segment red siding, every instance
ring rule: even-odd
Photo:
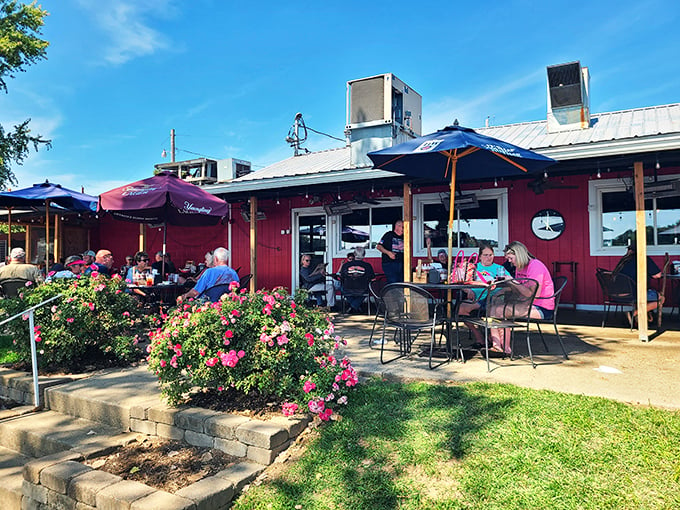
[[[522,241],[552,271],[554,262],[577,261],[577,303],[582,304],[601,304],[601,295],[595,276],[596,267],[613,268],[619,257],[591,257],[589,245],[588,201],[588,175],[560,177],[561,184],[576,186],[576,189],[546,189],[543,194],[537,195],[527,187],[527,181],[514,181],[509,191],[509,239]],[[309,203],[301,197],[280,199],[280,205],[274,200],[260,201],[259,209],[264,211],[267,218],[258,222],[258,253],[257,288],[270,288],[280,285],[289,288],[291,280],[291,267],[298,265],[292,261],[292,242],[294,234],[291,229],[291,209],[303,207]],[[228,224],[212,227],[185,228],[169,226],[167,237],[168,250],[176,264],[181,265],[189,258],[202,263],[204,253],[219,246],[228,247]],[[101,220],[99,236],[93,235],[93,248],[104,247],[111,249],[118,265],[122,263],[125,255],[134,253],[137,249],[139,225],[106,218]],[[241,218],[239,203],[232,206],[232,265],[237,269],[240,265],[242,275],[253,272],[250,265],[249,224]],[[531,233],[530,222],[535,213],[544,208],[556,209],[565,217],[565,232],[553,242],[540,240]],[[148,229],[147,251],[151,254],[161,249],[162,229]],[[564,274],[571,279],[564,293],[564,302],[573,302],[571,275],[564,265],[560,274]],[[381,271],[380,258],[368,259],[377,272]],[[332,268],[337,271],[341,263],[341,259],[333,259]],[[464,185],[463,189],[479,189],[479,185]],[[653,258],[660,264],[660,257]],[[281,231],[292,231],[283,235]],[[436,189],[428,188],[428,192]]]

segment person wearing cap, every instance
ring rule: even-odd
[[[82,255],[82,260],[84,260],[84,266],[88,266],[93,264],[95,259],[95,252],[92,250],[86,250]]]
[[[0,268],[0,283],[6,280],[13,279],[21,279],[34,282],[34,283],[39,284],[43,282],[43,277],[38,267],[34,265],[26,263],[26,254],[23,248],[18,247],[12,249],[10,253],[10,263]]]
[[[158,251],[155,255],[155,262],[151,265],[151,269],[155,271],[156,274],[160,274],[162,279],[165,280],[167,274],[176,274],[177,270],[174,264],[170,259],[170,255],[166,252],[164,255],[162,251]]]
[[[80,276],[85,266],[85,261],[78,255],[72,255],[66,258],[65,264],[66,268],[49,275],[44,282],[48,283],[56,279],[71,278],[75,278]]]
[[[426,237],[427,259],[428,263],[437,262],[441,264],[443,269],[448,269],[448,262],[447,251],[441,248],[437,253],[436,259],[433,258],[431,248],[431,242],[432,242],[430,237]]]

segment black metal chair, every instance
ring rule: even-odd
[[[375,305],[376,312],[373,323],[371,334],[369,340],[369,348],[373,349],[373,338],[378,321],[384,318],[384,314],[385,306],[381,296],[382,291],[387,284],[387,281],[385,275],[378,275],[371,281],[370,281],[368,286],[370,295],[369,300],[373,298]]]
[[[26,285],[30,280],[19,278],[9,278],[4,280],[0,281],[0,289],[3,296],[10,298],[17,297],[21,291],[26,289]]]
[[[599,267],[596,271],[596,276],[603,294],[603,300],[604,314],[601,327],[605,326],[606,321],[610,308],[614,305],[614,314],[619,308],[622,312],[625,306],[635,310],[637,305],[637,299],[635,286],[635,282],[625,274],[613,272]],[[631,330],[633,329],[634,322],[632,319],[632,311],[629,318]]]
[[[239,284],[239,290],[244,289],[248,290],[249,288],[249,283],[253,276],[252,273],[250,274],[245,275],[242,277],[240,277]]]
[[[369,290],[369,284],[371,280],[367,274],[357,275],[349,274],[345,277],[340,277],[341,291],[341,311],[344,315],[347,311],[348,297],[360,297],[367,301],[368,311],[368,315],[371,315],[371,307],[370,300],[371,294]]]
[[[382,364],[386,364],[409,354],[415,339],[420,331],[430,330],[429,368],[434,368],[432,361],[435,352],[436,338],[436,327],[442,325],[442,336],[446,327],[446,342],[447,356],[443,363],[452,359],[450,343],[450,322],[446,316],[442,303],[436,303],[435,299],[428,291],[408,283],[393,283],[385,286],[381,294],[385,306],[380,359]],[[394,338],[397,348],[397,355],[389,360],[385,360],[384,355],[387,343],[385,337],[388,328],[394,328]]]
[[[553,279],[553,286],[554,290],[553,295],[541,298],[537,297],[534,300],[534,305],[541,306],[541,300],[554,298],[555,306],[552,318],[546,319],[531,318],[530,320],[537,325],[538,330],[545,349],[549,352],[543,333],[540,326],[541,323],[552,323],[555,331],[555,333],[561,347],[565,360],[569,359],[564,345],[558,330],[557,323],[559,304],[562,292],[566,285],[568,280],[566,276],[559,276]]]
[[[199,294],[196,298],[198,300],[202,299],[206,299],[213,303],[218,302],[222,295],[230,292],[230,287],[231,283],[221,283],[208,288]]]
[[[479,327],[484,329],[487,370],[491,372],[489,357],[489,331],[493,329],[510,329],[510,358],[514,359],[514,329],[525,329],[527,336],[527,349],[533,368],[537,367],[533,359],[530,340],[530,312],[538,287],[538,281],[527,278],[520,278],[497,283],[493,291],[487,294],[486,315],[482,317],[464,319],[466,324]]]

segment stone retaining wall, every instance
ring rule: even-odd
[[[229,508],[234,497],[264,469],[263,465],[245,461],[182,489],[173,494],[155,489],[138,482],[124,480],[118,476],[91,468],[79,462],[83,457],[78,453],[64,452],[33,461],[25,465],[23,471],[23,494],[21,504],[22,509],[42,509],[57,508],[85,510],[91,509],[112,510],[116,509],[147,510],[157,509],[170,510],[219,510]]]

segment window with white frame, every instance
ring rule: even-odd
[[[589,216],[591,255],[621,255],[623,247],[630,244],[636,229],[636,207],[632,179],[609,179],[589,182]],[[646,240],[649,254],[661,255],[666,252],[680,253],[680,197],[645,198]]]
[[[368,205],[353,209],[352,213],[340,216],[341,233],[338,248],[338,252],[350,251],[359,245],[369,249],[374,249],[384,234],[392,229],[392,225],[395,221],[403,218],[403,209],[401,205],[396,206],[392,204],[380,204],[376,205]]]
[[[453,239],[454,250],[463,249],[467,255],[476,251],[479,244],[483,242],[491,245],[498,254],[508,240],[508,231],[507,188],[464,192],[464,196],[475,195],[476,203],[471,203],[460,209],[455,208]],[[449,193],[444,193],[413,195],[414,211],[414,256],[426,256],[427,250],[425,242],[426,236],[432,240],[432,250],[434,254],[440,248],[446,248],[448,241],[447,229],[449,218]]]

